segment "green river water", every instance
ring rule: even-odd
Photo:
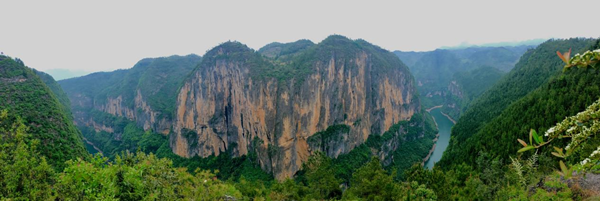
[[[442,114],[440,108],[437,108],[430,111],[430,113],[436,121],[440,135],[436,143],[436,147],[433,153],[427,162],[426,161],[425,167],[430,169],[433,168],[434,164],[441,159],[443,152],[445,151],[449,144],[450,137],[450,133],[451,129],[454,124],[452,121]]]

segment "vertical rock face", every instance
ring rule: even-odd
[[[177,97],[171,144],[174,153],[185,157],[217,155],[221,152],[230,151],[238,156],[256,152],[260,164],[264,170],[271,171],[279,179],[290,177],[300,169],[302,163],[307,160],[312,151],[307,141],[308,137],[333,125],[345,125],[349,128],[347,133],[330,146],[328,155],[335,156],[348,152],[365,141],[369,135],[380,135],[397,122],[409,119],[416,111],[420,111],[420,104],[414,99],[415,91],[414,81],[407,68],[393,54],[363,41],[353,41],[340,36],[331,36],[322,42],[294,55],[294,57],[283,62],[268,59],[241,44],[229,42],[221,45],[208,52],[200,65],[184,83]]]
[[[185,78],[199,62],[201,57],[194,55],[176,56],[148,59],[142,59],[133,68],[126,70],[119,70],[107,73],[96,73],[81,77],[64,80],[59,82],[70,97],[76,124],[82,125],[111,133],[118,129],[110,127],[115,122],[103,122],[105,119],[93,114],[99,112],[125,118],[132,121],[145,130],[151,130],[166,135],[170,133],[172,126],[172,115],[178,88]]]

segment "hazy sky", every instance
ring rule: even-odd
[[[257,49],[271,42],[291,42],[300,39],[308,39],[318,43],[330,34],[341,34],[353,39],[361,38],[389,50],[421,51],[430,50],[444,46],[454,46],[465,42],[475,44],[545,38],[600,37],[600,28],[598,21],[600,0],[580,1],[565,0],[559,1],[504,0],[490,1],[485,0],[469,1],[337,1],[324,0],[318,1],[202,1],[87,1],[46,1],[7,0],[2,2],[0,14],[0,51],[13,57],[19,57],[29,66],[40,70],[55,69],[74,69],[90,71],[106,71],[131,67],[141,58],[175,55],[186,55],[192,53],[202,55],[211,48],[225,41],[236,40],[246,44],[252,48]]]

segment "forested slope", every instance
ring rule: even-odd
[[[65,161],[78,158],[87,157],[87,152],[83,146],[81,135],[80,131],[74,126],[65,108],[50,89],[33,70],[25,66],[21,60],[4,56],[0,56],[0,110],[4,110],[12,114],[12,118],[20,117],[29,128],[28,133],[30,133],[33,139],[39,139],[41,144],[38,147],[39,151],[48,157],[48,162],[58,168],[63,167]]]
[[[469,164],[474,164],[477,152],[482,151],[499,152],[505,159],[509,153],[514,153],[516,147],[512,146],[516,136],[531,128],[544,128],[575,111],[579,111],[596,99],[592,87],[596,84],[595,73],[586,73],[570,72],[563,75],[562,71],[564,64],[556,55],[556,51],[568,51],[571,47],[574,53],[587,51],[598,41],[591,39],[585,39],[577,38],[565,40],[551,40],[542,44],[535,49],[525,53],[514,69],[473,103],[453,128],[451,142],[442,159],[438,164],[443,167],[447,167],[465,162]],[[531,109],[544,107],[544,113],[540,114]],[[545,121],[545,124],[533,123],[536,121]],[[556,91],[564,91],[564,94],[557,95]],[[536,93],[528,94],[540,87]],[[570,101],[563,99],[568,97]],[[586,92],[592,90],[590,94]]]

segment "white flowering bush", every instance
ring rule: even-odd
[[[597,100],[585,110],[573,116],[566,118],[549,129],[542,135],[538,135],[536,131],[532,129],[529,136],[529,144],[519,138],[518,141],[523,147],[517,152],[524,152],[529,150],[538,149],[555,140],[571,139],[564,148],[557,147],[553,147],[555,151],[551,154],[564,160],[571,156],[578,150],[582,150],[590,138],[600,133],[600,100]],[[575,66],[579,68],[596,68],[600,67],[599,61],[600,57],[600,49],[592,51],[587,51],[582,54],[578,54],[570,59],[571,50],[563,54],[557,51],[558,56],[566,63],[564,70],[567,70]],[[574,170],[586,172],[591,171],[600,171],[600,146],[598,146],[591,154],[572,167],[568,167],[562,160],[559,162],[560,168],[560,174],[566,177],[571,177]],[[544,138],[548,139],[545,142]]]
[[[596,49],[598,50],[591,51],[587,51],[582,54],[577,53],[574,57],[570,58],[571,50],[562,54],[558,51],[557,50],[557,54],[566,64],[563,70],[565,71],[575,66],[579,68],[586,68],[590,67],[592,68],[596,68],[600,67],[599,61],[600,59],[600,49]]]
[[[530,144],[526,144],[524,141],[519,139],[519,141],[524,147],[518,152],[523,152],[528,150],[537,149],[556,139],[570,139],[569,143],[564,148],[554,147],[555,152],[551,152],[555,156],[565,159],[572,155],[575,150],[582,149],[586,141],[591,138],[600,133],[600,100],[599,100],[587,107],[587,109],[573,116],[565,118],[564,120],[547,130],[543,136],[539,136],[534,130],[531,130],[530,135]],[[600,145],[587,157],[583,160],[579,162],[579,166],[575,167],[574,169],[583,171],[600,170]],[[573,169],[566,166],[563,161],[560,161],[561,173],[565,176],[570,176]],[[544,141],[545,136],[548,140]]]

